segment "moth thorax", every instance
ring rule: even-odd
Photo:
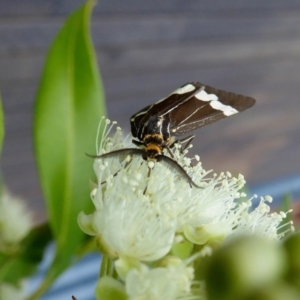
[[[163,123],[163,118],[158,116],[151,116],[148,121],[145,131],[146,134],[157,134],[161,132],[161,128]]]

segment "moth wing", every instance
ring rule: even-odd
[[[205,89],[198,92],[186,102],[181,105],[177,110],[173,110],[169,113],[171,134],[175,136],[179,136],[227,117],[245,110],[249,108],[255,104],[255,100],[253,98],[217,89],[213,88],[209,86],[205,86]]]
[[[143,124],[143,121],[142,121],[147,113],[151,106],[153,106],[154,105],[149,105],[141,110],[135,114],[130,118],[131,132],[133,137],[137,137],[140,126],[144,125]]]
[[[162,116],[167,114],[189,100],[193,95],[199,91],[202,87],[201,83],[192,82],[184,85],[176,90],[168,96],[160,100],[155,103],[144,108],[132,116],[130,120],[131,126],[131,131],[133,136],[137,137],[140,130],[151,116]]]

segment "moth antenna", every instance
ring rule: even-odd
[[[203,188],[201,187],[195,183],[192,179],[186,172],[181,165],[179,165],[176,161],[172,159],[167,156],[163,155],[157,155],[156,158],[159,161],[164,162],[168,164],[176,170],[190,185],[195,187],[198,188]]]
[[[86,153],[86,155],[92,158],[106,158],[117,157],[121,155],[139,155],[143,156],[145,153],[145,151],[141,149],[135,148],[126,148],[124,149],[120,149],[116,150],[106,153],[99,155],[91,155]]]
[[[126,149],[121,149],[113,151],[100,155],[91,155],[86,153],[86,155],[92,158],[107,158],[118,157],[121,155],[135,155],[142,156],[143,159],[145,156],[145,152],[143,149],[133,148],[124,148]],[[155,155],[155,160],[163,162],[165,162],[175,169],[184,179],[186,179],[189,184],[197,188],[202,188],[196,184],[186,172],[183,168],[183,167],[179,165],[176,161],[164,155],[157,155],[156,157]]]

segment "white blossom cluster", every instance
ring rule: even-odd
[[[251,200],[242,200],[246,195],[240,191],[246,183],[243,176],[232,177],[229,172],[218,175],[203,169],[198,156],[191,159],[186,157],[186,151],[181,151],[177,146],[172,149],[173,157],[200,188],[193,187],[168,165],[157,162],[149,175],[149,164],[139,156],[126,157],[120,156],[103,159],[95,158],[94,169],[98,181],[90,195],[95,207],[94,213],[87,215],[82,211],[78,217],[78,222],[82,230],[88,234],[96,237],[102,252],[114,258],[114,266],[120,279],[124,282],[126,293],[129,300],[146,299],[204,299],[203,282],[195,280],[193,262],[200,256],[208,255],[229,236],[247,233],[256,233],[272,239],[281,239],[277,229],[284,217],[283,213],[270,213],[268,203],[272,200],[269,196],[262,198],[257,207],[253,209]],[[119,149],[133,147],[129,138],[123,139],[121,129],[117,127],[115,133],[110,136],[115,124],[103,119],[101,123],[105,125],[100,141],[96,142],[97,155]],[[195,256],[195,249],[198,249],[198,255]],[[184,255],[179,251],[184,248]]]
[[[4,187],[0,196],[0,252],[4,259],[6,254],[9,257],[14,257],[21,246],[23,240],[33,227],[33,219],[31,214],[25,204],[24,200],[11,195]],[[2,281],[0,283],[0,299],[11,299],[18,300],[25,299],[26,293],[26,281],[20,280],[13,284]],[[3,269],[5,269],[5,263],[3,263]]]
[[[26,286],[25,282],[22,282],[17,285],[10,284],[5,282],[0,282],[0,299],[7,300],[11,299],[16,300],[24,300],[26,296]]]
[[[0,196],[0,251],[3,251],[5,253],[15,251],[19,244],[22,240],[29,232],[33,226],[33,219],[30,212],[25,205],[23,200],[16,197],[12,195],[4,189],[4,190]]]

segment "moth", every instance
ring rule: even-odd
[[[221,90],[196,82],[190,82],[182,86],[166,97],[148,106],[134,114],[130,119],[132,137],[135,138],[131,141],[140,148],[127,148],[114,151],[96,157],[105,158],[126,154],[132,156],[137,155],[141,156],[144,160],[165,163],[181,174],[184,179],[192,186],[199,187],[176,161],[172,159],[172,153],[170,149],[177,143],[186,143],[185,149],[194,137],[193,132],[197,129],[250,108],[256,103],[253,98]],[[169,152],[171,157],[164,155],[165,150]]]

